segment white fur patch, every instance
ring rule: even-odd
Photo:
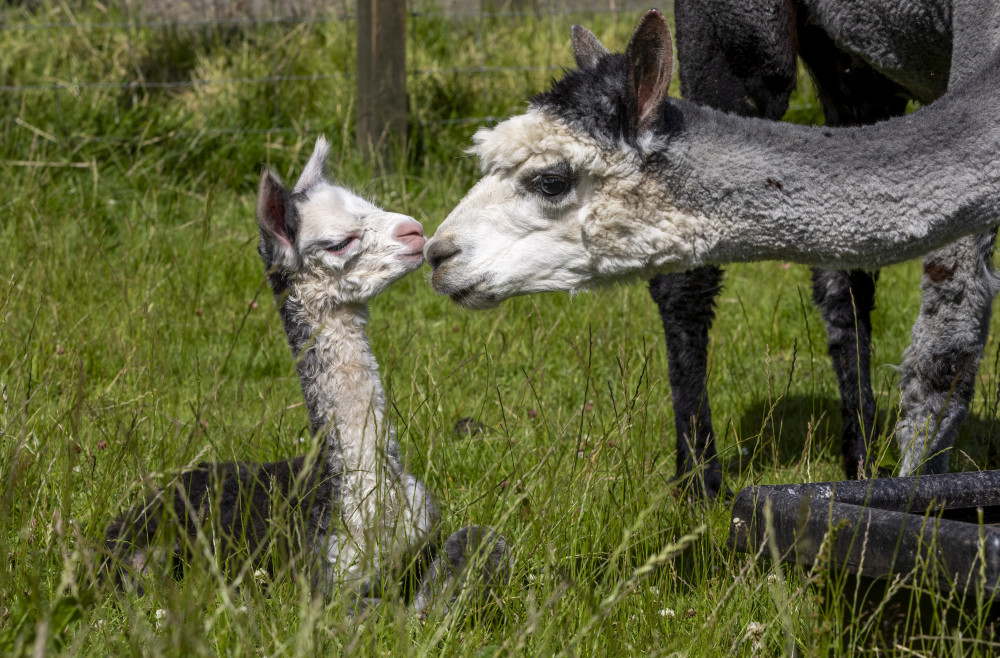
[[[326,550],[326,558],[332,570],[331,578],[343,587],[352,588],[360,584],[365,575],[365,552],[360,544],[352,537],[343,533],[332,533],[328,540]]]
[[[510,296],[543,291],[577,291],[601,284],[649,275],[703,258],[718,239],[704,219],[670,206],[653,178],[644,171],[640,153],[624,145],[611,150],[538,108],[488,129],[481,129],[474,135],[471,151],[479,157],[484,175],[442,224],[426,249],[436,242],[453,247],[441,251],[456,252],[437,268],[430,279],[435,289],[472,308],[491,306]],[[574,191],[554,203],[526,186],[525,179],[555,165],[568,166],[577,182]]]
[[[411,217],[383,210],[341,187],[323,181],[310,188],[307,199],[298,204],[299,226],[296,245],[304,260],[303,267],[292,274],[297,295],[305,308],[311,309],[317,317],[333,307],[366,303],[404,275],[420,267],[422,262],[419,258],[401,259],[397,257],[409,249],[392,238],[394,227],[406,222],[416,222]],[[332,253],[328,250],[311,248],[317,245],[334,245],[352,237],[357,240],[342,253]]]

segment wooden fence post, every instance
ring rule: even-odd
[[[405,40],[406,0],[357,0],[357,139],[359,147],[365,154],[384,153],[386,147],[393,144],[402,145],[406,137],[407,109]]]

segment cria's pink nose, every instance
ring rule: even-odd
[[[426,240],[425,240],[421,224],[413,219],[407,219],[402,221],[394,227],[392,234],[392,238],[403,246],[407,248],[407,251],[413,253],[422,252]]]

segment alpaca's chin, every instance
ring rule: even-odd
[[[483,289],[489,278],[486,274],[474,278],[455,281],[456,277],[449,277],[441,267],[433,272],[430,278],[430,282],[434,290],[439,294],[446,295],[459,305],[471,310],[482,310],[496,307],[502,302],[504,298]]]
[[[472,310],[484,310],[497,307],[502,300],[483,292],[479,291],[474,288],[470,288],[449,294],[449,297],[455,302],[467,309]]]

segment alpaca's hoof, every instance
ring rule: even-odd
[[[704,478],[695,476],[688,479],[682,480],[680,488],[682,494],[696,501],[701,501],[707,503],[712,503],[719,499],[728,502],[733,500],[735,494],[722,479],[720,472],[707,473]]]

